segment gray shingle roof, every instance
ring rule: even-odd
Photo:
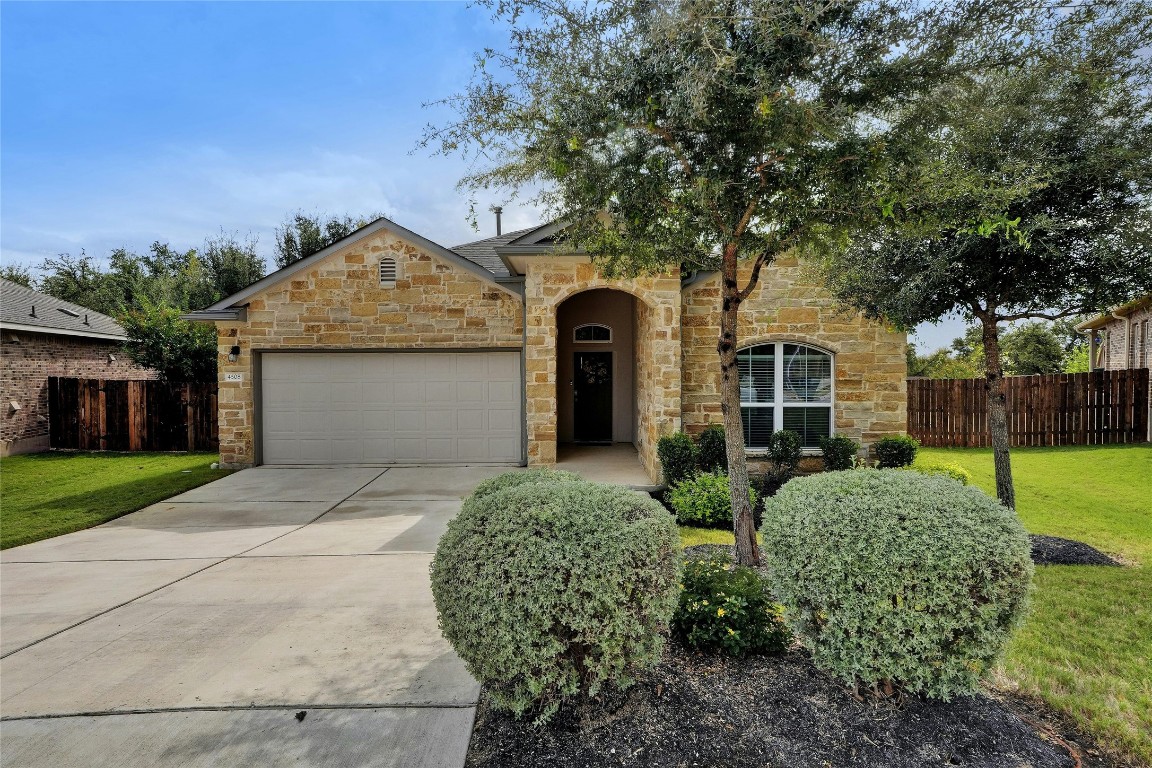
[[[499,246],[505,245],[525,234],[540,227],[536,226],[501,234],[497,236],[455,246],[448,248],[453,252],[493,273],[496,277],[506,277],[511,275],[500,258],[496,253],[494,249]]]
[[[0,326],[7,328],[18,326],[47,333],[52,333],[122,339],[126,338],[123,328],[112,318],[76,304],[43,294],[13,282],[0,278]]]

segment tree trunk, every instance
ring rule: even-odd
[[[989,428],[993,451],[997,497],[1002,504],[1015,511],[1015,499],[1010,460],[1004,379],[1000,355],[997,320],[991,310],[981,318],[983,347],[985,356],[985,386],[988,402]]]
[[[731,495],[737,565],[759,566],[760,558],[752,509],[749,499],[749,482],[740,406],[740,385],[737,361],[737,323],[740,301],[737,277],[737,248],[733,243],[725,247],[722,271],[722,308],[720,334],[717,348],[721,365],[721,405],[724,422],[729,485]]]

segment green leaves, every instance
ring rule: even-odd
[[[1028,536],[1014,514],[978,489],[965,487],[950,479],[900,470],[855,470],[795,479],[766,501],[762,532],[773,589],[783,605],[788,626],[812,653],[815,665],[839,677],[845,684],[871,690],[888,681],[911,691],[945,699],[975,690],[980,676],[998,657],[1025,612],[1032,571]]]
[[[656,502],[621,487],[587,483],[559,471],[513,472],[485,482],[464,504],[439,543],[431,568],[432,588],[442,631],[497,707],[545,723],[566,699],[594,695],[604,686],[627,688],[639,670],[659,662],[668,623],[675,609],[681,572],[679,537],[673,518]]]

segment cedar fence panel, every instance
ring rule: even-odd
[[[48,377],[50,444],[51,448],[124,451],[218,451],[217,387],[215,383],[197,383],[175,384],[158,381],[129,381]]]
[[[1148,441],[1149,393],[1149,369],[1130,369],[1084,373],[1005,377],[1005,386],[1010,446],[1099,445]],[[908,434],[930,447],[988,447],[987,396],[983,379],[940,380],[913,378],[908,380]]]

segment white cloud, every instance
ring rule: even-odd
[[[271,257],[274,228],[292,211],[363,214],[381,212],[430,239],[449,245],[491,235],[495,227],[486,200],[480,208],[481,233],[474,233],[466,221],[467,198],[454,188],[462,166],[455,158],[413,156],[398,149],[376,158],[367,152],[340,151],[321,147],[269,156],[244,154],[205,144],[194,148],[171,148],[126,168],[53,178],[51,171],[40,178],[35,188],[6,193],[3,234],[0,240],[0,257],[5,262],[37,264],[47,256],[84,249],[98,258],[117,246],[143,250],[154,240],[170,241],[175,247],[194,247],[222,229],[258,235],[262,254]],[[520,204],[506,208],[505,226],[508,230],[537,223],[537,211]]]

